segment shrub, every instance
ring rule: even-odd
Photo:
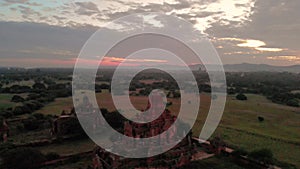
[[[45,90],[46,88],[46,86],[44,84],[40,83],[35,83],[32,87],[33,89],[40,90]]]
[[[258,118],[259,122],[263,122],[264,121],[264,117],[259,116]]]
[[[249,154],[248,153],[246,150],[242,149],[237,149],[231,154],[237,157],[241,156],[245,156]]]
[[[0,116],[3,116],[5,118],[9,118],[13,116],[13,113],[10,111],[6,110],[4,111],[0,111]]]
[[[4,154],[8,151],[16,147],[15,146],[15,145],[9,142],[5,142],[7,143],[0,144],[0,156],[1,158],[3,153]]]
[[[26,106],[31,109],[31,113],[32,112],[36,110],[38,110],[44,106],[43,104],[38,101],[33,100],[31,101],[27,102],[23,105]]]
[[[234,88],[229,88],[227,91],[227,92],[229,95],[233,95],[237,93],[236,92]]]
[[[239,93],[236,97],[237,100],[247,100],[247,96],[241,93]]]
[[[167,102],[167,106],[166,104],[167,107],[172,105],[173,104],[172,101]]]
[[[26,100],[24,98],[18,95],[14,95],[11,100],[11,102],[20,103],[18,102],[23,102]]]
[[[21,147],[19,148],[11,149],[0,154],[3,161],[3,165],[8,169],[35,169],[40,167],[41,163],[45,161],[45,158],[41,152],[32,148]]]
[[[41,113],[36,113],[32,115],[34,116],[32,117],[34,117],[39,120],[41,120],[45,119],[45,115]]]
[[[134,86],[130,86],[129,89],[129,91],[136,91],[136,87]]]
[[[180,98],[181,96],[180,92],[173,92],[173,98]]]
[[[288,100],[286,104],[289,106],[298,107],[299,107],[299,101],[296,99],[292,99]]]
[[[47,153],[45,156],[45,157],[48,161],[55,160],[61,157],[60,156],[60,155],[54,152],[49,152],[51,153]]]
[[[24,125],[22,124],[18,124],[16,127],[19,132],[24,130]]]
[[[249,156],[250,158],[261,161],[267,164],[272,164],[274,163],[273,154],[271,150],[267,149],[259,149],[261,150],[256,150],[250,153]]]
[[[31,130],[35,130],[39,128],[40,127],[40,123],[39,122],[35,117],[32,116],[22,122],[24,126],[25,129],[31,131]]]
[[[32,111],[28,106],[24,105],[25,106],[19,106],[15,107],[14,111],[13,112],[14,115],[19,115],[28,114],[32,113]]]

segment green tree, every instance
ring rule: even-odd
[[[271,150],[267,149],[259,149],[261,150],[256,150],[250,153],[249,156],[250,158],[261,161],[267,164],[273,164],[274,162],[273,154]]]
[[[26,100],[24,98],[18,95],[14,95],[11,100],[11,102],[20,103],[18,102],[23,102]]]
[[[45,90],[46,88],[46,86],[44,84],[40,83],[36,82],[38,83],[36,83],[31,87],[34,89],[41,90]]]
[[[239,93],[236,97],[236,99],[241,100],[247,100],[248,99],[247,96],[242,93]]]
[[[286,104],[289,106],[298,107],[299,107],[299,100],[295,99],[292,99],[288,100]]]

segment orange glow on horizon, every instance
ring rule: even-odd
[[[8,63],[5,65],[11,65],[12,63],[15,65],[21,64],[30,65],[29,67],[47,67],[50,65],[55,65],[61,67],[71,67],[75,66],[76,62],[81,62],[79,63],[84,64],[92,66],[108,66],[106,67],[113,66],[119,66],[123,62],[122,66],[140,66],[146,63],[167,63],[167,61],[165,60],[144,59],[130,59],[115,57],[111,57],[107,56],[102,59],[102,60],[100,64],[99,65],[100,60],[90,59],[73,58],[62,60],[64,59],[58,59],[38,58],[28,58],[24,59],[22,58],[2,59],[1,62],[4,63]]]

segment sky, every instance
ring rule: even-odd
[[[37,0],[0,0],[0,66],[27,67],[72,67],[81,49],[90,36],[108,22],[130,14],[146,12],[159,12],[164,14],[177,16],[188,21],[193,24],[194,28],[200,31],[209,38],[218,52],[221,59],[224,64],[231,64],[248,63],[278,65],[282,66],[300,64],[300,38],[299,34],[300,30],[300,0],[192,0],[78,0],[49,0],[45,1]],[[121,57],[112,56],[104,58],[105,64],[112,65],[124,61]],[[147,62],[155,64],[164,63],[164,60],[141,60],[133,59],[128,61],[133,65],[137,65],[143,62]],[[159,26],[160,22],[156,17],[150,17],[148,22]]]

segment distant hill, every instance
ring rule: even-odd
[[[224,68],[226,72],[253,72],[262,71],[279,72],[287,72],[300,73],[300,65],[284,66],[275,66],[264,64],[255,64],[243,63],[241,64],[232,64],[224,65]]]
[[[227,64],[223,66],[225,71],[228,72],[260,72],[264,71],[271,72],[285,72],[300,73],[300,65],[284,66],[276,66],[265,64],[255,64],[243,63],[241,64]],[[54,72],[72,72],[74,68],[29,68],[31,69],[12,67],[0,67],[0,73],[3,72],[8,72],[35,71],[36,69],[40,69],[41,71]],[[174,67],[173,65],[161,65],[163,68],[171,70],[184,70],[179,66]],[[202,69],[200,70],[205,70],[205,67],[201,64],[197,64],[193,65],[188,66],[193,70],[197,70]],[[102,67],[102,69],[114,69],[117,67],[113,66],[105,66],[107,67]],[[217,66],[215,65],[208,65],[211,69],[215,69],[216,71]],[[134,67],[123,67],[123,69],[134,69]]]
[[[259,72],[263,71],[276,72],[285,72],[300,73],[300,65],[284,66],[276,66],[264,64],[255,64],[243,63],[241,64],[230,64],[224,65],[224,70],[227,72]],[[205,69],[204,68],[204,66],[199,64],[197,65],[192,65],[189,67],[193,70]],[[214,65],[207,65],[211,68],[217,67]]]

